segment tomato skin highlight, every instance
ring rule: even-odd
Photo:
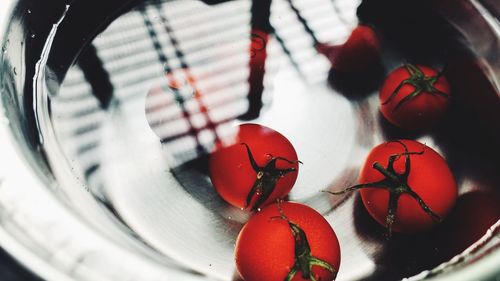
[[[415,86],[408,84],[403,85],[392,101],[384,104],[400,84],[411,76],[405,66],[401,66],[393,71],[389,74],[381,87],[379,94],[380,104],[380,110],[382,114],[389,122],[398,127],[409,130],[423,130],[433,127],[443,116],[449,104],[449,99],[441,96],[435,95],[425,91],[419,95],[407,102],[399,108],[395,108],[404,98],[414,92]],[[439,91],[450,96],[450,87],[446,78],[441,75],[433,85]],[[429,67],[420,65],[415,66],[422,71],[425,76],[434,76],[439,75],[437,71]]]
[[[256,162],[259,166],[263,166],[271,160],[271,155],[275,157],[283,157],[291,161],[299,161],[295,149],[288,139],[273,129],[257,124],[241,124],[232,140],[229,144],[222,144],[210,155],[209,162],[209,174],[213,185],[220,196],[228,203],[239,208],[246,208],[246,199],[257,177],[256,171],[252,168],[246,148],[242,143],[246,143],[251,150]],[[295,183],[298,175],[298,171],[299,167],[298,163],[292,164],[279,159],[276,163],[276,168],[283,169],[294,168],[298,170],[289,173],[277,180],[274,190],[262,206],[274,201],[287,195]]]
[[[283,281],[290,271],[294,264],[294,241],[288,222],[280,218],[279,204],[273,204],[264,208],[253,216],[242,229],[236,241],[235,258],[237,269],[243,279],[247,281]],[[281,203],[283,212],[289,219],[301,227],[307,235],[312,255],[327,262],[338,271],[340,264],[340,246],[335,233],[323,216],[313,209],[303,204],[291,202]],[[315,276],[324,281],[333,280],[336,275],[318,266],[313,266],[312,270]],[[309,280],[303,278],[300,270],[292,280]]]
[[[445,160],[437,152],[421,143],[411,140],[401,140],[407,147],[410,152],[425,151],[420,155],[410,155],[411,166],[407,184],[418,194],[434,213],[443,218],[450,212],[457,198],[457,186],[454,178]],[[399,198],[395,221],[392,227],[393,231],[407,234],[425,231],[437,224],[421,207],[416,200],[407,194],[402,194]],[[360,173],[359,183],[376,182],[381,180],[385,177],[372,167],[374,163],[378,162],[385,167],[388,163],[389,156],[404,152],[403,147],[396,142],[387,142],[377,146],[370,152]],[[374,188],[366,188],[360,190],[362,201],[368,212],[379,224],[385,226],[389,199],[389,193],[386,189]],[[401,175],[405,169],[405,158],[401,157],[394,162],[394,170]]]

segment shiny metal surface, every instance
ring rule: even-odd
[[[0,137],[1,164],[0,209],[0,243],[25,265],[48,280],[238,280],[233,261],[233,248],[237,233],[249,215],[224,203],[214,191],[207,176],[206,154],[197,152],[197,143],[209,152],[215,138],[224,136],[238,122],[235,118],[247,109],[248,41],[251,1],[235,1],[209,6],[196,1],[165,1],[159,8],[152,3],[110,1],[95,10],[96,1],[45,1],[46,8],[32,1],[9,1],[2,5],[13,9],[2,9],[10,20],[2,25],[2,47],[0,71],[3,112]],[[335,229],[341,243],[342,261],[338,280],[382,280],[435,278],[445,280],[487,280],[499,275],[499,226],[497,222],[484,237],[460,256],[452,258],[470,245],[459,245],[461,250],[451,249],[464,235],[453,221],[425,235],[407,237],[398,235],[391,241],[385,241],[381,229],[366,214],[357,195],[334,198],[319,190],[338,189],[355,182],[359,168],[369,150],[378,143],[397,137],[415,138],[440,151],[447,159],[460,185],[459,206],[468,206],[477,193],[484,208],[495,209],[484,196],[498,200],[498,166],[495,161],[500,151],[494,146],[500,141],[499,106],[498,26],[484,3],[463,1],[453,7],[443,2],[433,6],[462,36],[457,41],[471,49],[475,56],[452,56],[449,77],[458,89],[456,101],[444,123],[429,134],[415,135],[399,131],[385,122],[378,112],[376,91],[379,80],[336,84],[331,79],[328,62],[312,48],[311,39],[285,1],[273,1],[271,21],[280,40],[270,40],[266,67],[264,105],[260,116],[252,121],[277,129],[291,140],[304,164],[289,199],[305,203],[322,213]],[[357,1],[294,1],[321,41],[342,43],[357,23]],[[186,64],[205,98],[197,100],[189,87],[183,93],[188,111],[194,113],[186,121],[169,89],[165,69],[186,83]],[[87,46],[91,41],[104,70],[98,83],[85,70],[93,55]],[[384,55],[385,72],[405,61],[402,54],[391,51]],[[95,11],[95,19],[82,26],[90,11]],[[458,207],[453,218],[462,220]],[[193,124],[197,130],[194,135],[188,125]],[[470,66],[471,73],[461,71]],[[467,15],[468,21],[457,15]]]

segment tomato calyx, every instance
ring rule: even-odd
[[[407,84],[414,86],[414,91],[399,101],[397,105],[393,108],[393,112],[394,111],[398,110],[401,106],[422,94],[425,93],[438,97],[449,98],[449,95],[438,89],[433,86],[439,79],[443,75],[442,71],[434,76],[426,76],[417,66],[410,64],[406,64],[405,67],[407,71],[410,75],[410,77],[400,82],[399,84],[389,97],[389,98],[382,103],[383,106],[391,102],[397,95],[402,87]]]
[[[383,175],[385,178],[380,181],[355,185],[338,192],[325,191],[334,195],[338,195],[359,189],[366,188],[375,188],[386,189],[389,193],[389,199],[386,220],[386,235],[389,239],[392,235],[392,226],[396,219],[396,212],[397,210],[399,197],[403,194],[407,194],[416,200],[424,212],[428,214],[434,221],[439,222],[441,221],[440,216],[433,212],[420,196],[414,191],[408,183],[408,178],[411,170],[410,155],[422,155],[425,151],[425,147],[422,151],[416,152],[409,152],[406,145],[400,141],[393,141],[402,145],[404,149],[404,153],[392,154],[389,158],[387,167],[383,167],[380,163],[375,162],[372,167]],[[400,174],[395,171],[394,164],[401,156],[405,156],[405,168],[404,172]]]
[[[278,205],[280,213],[280,217],[274,217],[274,219],[283,219],[288,223],[294,240],[294,265],[288,273],[284,280],[285,281],[291,281],[300,270],[303,279],[314,281],[318,281],[317,280],[312,271],[312,266],[317,266],[325,269],[335,275],[334,280],[337,273],[336,269],[327,262],[320,259],[312,255],[308,240],[306,234],[299,226],[299,225],[291,221],[284,213],[279,200]]]
[[[253,197],[258,196],[255,202],[251,208],[252,211],[258,210],[263,203],[267,200],[274,190],[277,182],[281,178],[292,172],[298,171],[296,168],[279,169],[275,166],[278,160],[284,161],[292,164],[303,163],[299,161],[292,161],[282,157],[276,157],[269,154],[270,159],[264,166],[260,167],[256,162],[249,146],[245,143],[240,143],[246,147],[247,152],[252,169],[256,172],[256,179],[250,191],[247,196],[246,201],[245,209],[249,207]]]

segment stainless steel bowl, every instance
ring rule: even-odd
[[[324,215],[338,233],[343,255],[338,280],[392,280],[396,279],[489,280],[500,278],[499,221],[480,226],[475,224],[498,209],[498,165],[500,133],[500,83],[498,5],[495,1],[430,1],[400,5],[398,1],[298,0],[291,5],[285,0],[274,0],[270,9],[270,24],[250,12],[265,10],[265,1],[216,1],[123,1],[3,0],[0,4],[0,90],[2,94],[0,145],[0,245],[30,270],[48,280],[238,280],[232,257],[235,237],[249,215],[225,204],[212,189],[206,173],[206,155],[216,138],[223,137],[246,111],[245,118],[277,129],[292,140],[304,165],[289,199],[309,204]],[[395,137],[417,138],[440,151],[447,158],[460,186],[458,206],[444,225],[424,235],[395,237],[387,242],[363,209],[358,196],[334,198],[318,191],[352,184],[365,155],[376,144]],[[456,97],[444,122],[428,134],[409,134],[390,126],[378,113],[376,92],[382,75],[408,59],[442,67],[445,61]],[[314,40],[337,44],[343,42],[359,19],[380,29],[385,37],[384,67],[361,81],[329,72],[329,62],[314,50]],[[249,85],[248,48],[251,39],[258,46],[264,38],[250,32],[253,26],[267,29],[272,35],[268,45],[262,99],[246,97],[255,85]],[[176,85],[178,96],[164,94]],[[193,87],[206,95],[197,99]],[[179,85],[169,83],[174,76]]]

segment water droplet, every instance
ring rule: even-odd
[[[229,218],[227,219],[232,220],[232,217],[230,216],[227,217]]]
[[[33,12],[29,9],[27,9],[27,13],[30,14]]]
[[[5,54],[7,51],[7,46],[8,46],[10,41],[9,40],[8,38],[5,43],[2,47],[2,52]]]
[[[36,36],[33,32],[30,37],[33,38],[37,37]]]
[[[257,208],[257,211],[260,212],[261,210],[261,208]]]

